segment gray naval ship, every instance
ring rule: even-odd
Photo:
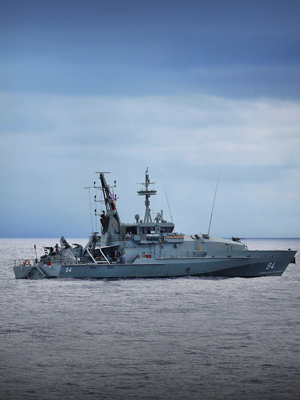
[[[106,210],[100,215],[101,227],[101,234],[94,232],[90,237],[85,247],[78,244],[70,245],[63,236],[60,240],[60,244],[53,247],[45,247],[45,254],[39,259],[15,260],[14,271],[16,279],[82,278],[103,279],[130,278],[152,278],[198,276],[249,277],[274,276],[280,276],[291,262],[295,262],[296,251],[288,250],[248,250],[247,246],[239,238],[221,239],[204,234],[185,235],[174,231],[175,225],[165,220],[161,211],[152,221],[150,209],[150,197],[157,194],[156,190],[150,190],[149,172],[147,167],[142,189],[137,192],[139,196],[145,196],[145,215],[142,221],[139,215],[135,215],[135,223],[122,223],[116,207],[116,197],[114,193],[114,186],[110,186],[106,181],[105,172],[98,172],[101,185],[97,186],[95,181],[93,187],[100,190],[103,194],[102,201]]]

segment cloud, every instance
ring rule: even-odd
[[[25,95],[7,94],[1,95],[1,106],[3,111],[2,135],[17,135],[30,142],[35,135],[37,143],[41,140],[46,145],[52,144],[57,150],[67,146],[88,150],[92,146],[114,147],[117,154],[134,154],[137,150],[143,157],[147,154],[153,155],[157,153],[171,159],[179,156],[193,165],[215,164],[217,159],[220,164],[239,166],[270,166],[299,165],[298,148],[299,150],[300,103],[296,102],[267,99],[251,100],[237,100],[207,96],[197,96],[109,97],[94,96],[86,97]]]
[[[299,5],[290,1],[288,5],[278,2],[208,2],[150,2],[146,4],[134,1],[127,4],[131,12],[123,12],[128,8],[121,2],[101,3],[102,12],[94,12],[99,8],[99,4],[79,2],[65,3],[55,1],[47,2],[25,2],[19,1],[4,2],[0,14],[2,35],[0,35],[1,59],[1,90],[34,93],[92,95],[108,94],[139,95],[194,93],[205,93],[228,97],[247,97],[267,96],[299,98],[299,25],[298,21]]]
[[[176,215],[183,231],[199,231],[197,220],[207,220],[219,168],[222,167],[220,186],[221,199],[219,205],[224,226],[220,233],[226,235],[237,219],[243,221],[243,215],[255,214],[263,219],[262,210],[267,207],[275,219],[266,230],[269,237],[281,231],[288,235],[288,228],[276,226],[278,211],[289,220],[294,216],[297,223],[293,228],[294,236],[299,235],[299,218],[300,190],[299,183],[300,117],[300,106],[298,102],[269,99],[239,100],[210,96],[152,96],[145,97],[61,96],[22,95],[2,93],[0,97],[3,113],[1,129],[1,186],[6,188],[5,195],[1,200],[6,219],[22,210],[22,222],[30,224],[33,215],[41,208],[60,215],[59,221],[47,218],[47,231],[56,232],[66,226],[74,226],[73,218],[87,222],[90,218],[85,197],[81,190],[94,179],[93,172],[101,169],[112,171],[112,178],[120,182],[118,190],[122,199],[120,206],[124,220],[130,221],[135,212],[141,213],[142,203],[137,202],[135,182],[141,182],[146,166],[150,166],[151,178],[158,182],[159,192],[163,197],[164,189],[159,181],[161,170]],[[243,236],[254,235],[260,227],[246,223],[246,231],[235,233]],[[196,221],[188,221],[190,211],[185,196],[192,196]],[[85,226],[83,222],[72,231],[74,236],[80,236],[79,230]],[[236,213],[236,217],[227,220],[230,209]],[[160,204],[154,198],[155,211]],[[33,231],[38,232],[38,220]],[[240,207],[233,206],[237,201]]]

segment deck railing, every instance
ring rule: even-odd
[[[108,264],[112,262],[122,263],[121,259],[112,260],[108,260],[96,258],[94,261],[89,258],[76,258],[72,259],[67,257],[57,257],[59,256],[52,257],[48,256],[47,258],[41,260],[43,264],[48,266],[55,265],[81,265],[93,263],[100,264]],[[193,251],[191,250],[182,252],[178,252],[173,255],[169,253],[161,252],[157,254],[155,252],[147,253],[140,254],[140,258],[170,259],[175,258],[194,258],[205,257],[207,252],[197,250]],[[27,267],[34,266],[38,263],[36,259],[19,259],[14,261],[14,266],[18,266]],[[133,262],[137,257],[133,256],[131,261],[126,258],[126,262]]]
[[[179,251],[173,254],[164,251],[156,252],[150,251],[152,252],[145,253],[147,252],[141,254],[140,253],[140,258],[147,258],[164,259],[169,258],[167,259],[174,258],[194,258],[205,257],[207,254],[207,252],[199,250],[190,250],[186,251]],[[139,257],[135,257],[138,258],[139,258]]]
[[[80,265],[94,263],[92,262],[95,262],[88,258],[75,258],[73,259],[65,257],[56,257],[58,256],[52,257],[49,256],[43,260],[38,261],[42,261],[44,265],[72,265],[76,264]],[[18,260],[14,260],[14,266],[21,266],[25,267],[34,266],[37,264],[38,260],[34,259],[16,259]],[[97,259],[95,260],[97,264],[107,264],[108,262],[104,260],[101,260]]]
[[[34,259],[25,259],[27,260],[21,259],[17,259],[19,260],[14,260],[14,266],[23,266],[25,267],[32,266],[36,265],[36,260]]]

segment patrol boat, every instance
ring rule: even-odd
[[[174,231],[176,225],[165,220],[161,211],[152,221],[150,209],[150,197],[157,194],[156,190],[150,190],[149,172],[147,167],[142,189],[137,192],[139,196],[145,196],[145,213],[143,221],[137,213],[134,223],[122,223],[116,207],[116,197],[114,193],[114,186],[110,186],[106,181],[105,172],[98,172],[101,185],[97,186],[95,181],[93,187],[100,190],[103,194],[103,204],[105,209],[100,216],[101,226],[101,234],[93,232],[84,248],[79,244],[70,245],[63,236],[60,240],[60,245],[45,248],[45,254],[38,259],[15,261],[14,270],[16,279],[67,278],[93,278],[105,279],[128,278],[152,278],[198,276],[249,277],[274,276],[280,276],[291,262],[295,262],[296,251],[286,250],[249,250],[238,237],[230,240],[212,237],[208,234],[185,235]]]

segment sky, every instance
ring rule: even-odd
[[[227,237],[300,237],[300,3],[294,0],[184,1],[79,0],[67,1],[2,0],[0,4],[0,156],[1,180],[0,219],[0,237],[86,237],[100,225],[91,214],[94,189],[83,189],[99,182],[95,171],[110,171],[108,182],[117,181],[118,209],[122,222],[133,222],[135,213],[144,214],[144,200],[137,195],[147,167],[158,195],[151,198],[152,216],[163,209],[165,218],[175,223],[177,232],[191,234],[207,232],[216,188],[217,192],[210,234],[214,236]]]

